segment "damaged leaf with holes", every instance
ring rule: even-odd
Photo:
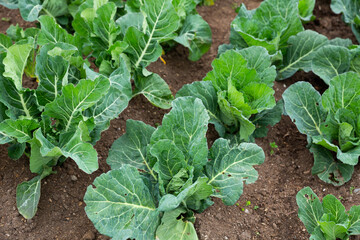
[[[349,237],[359,235],[360,233],[360,205],[355,205],[351,207],[350,211],[347,211],[341,202],[334,196],[330,194],[325,196],[321,202],[316,194],[314,193],[310,187],[306,187],[298,192],[296,198],[297,204],[299,208],[298,212],[298,216],[305,226],[310,235],[311,233],[310,239],[317,240],[334,240],[338,239],[345,240],[349,239]]]
[[[298,82],[291,86],[284,92],[283,96],[285,103],[285,110],[290,117],[295,123],[300,132],[307,135],[310,149],[314,156],[314,165],[312,169],[312,174],[317,175],[322,180],[337,186],[341,185],[350,180],[354,170],[354,166],[358,164],[360,152],[360,75],[353,72],[348,72],[335,77],[331,79],[329,88],[322,95],[308,83],[304,82]]]
[[[202,212],[213,204],[211,197],[218,197],[227,205],[234,205],[243,192],[243,183],[250,184],[257,180],[258,174],[253,166],[263,163],[265,156],[263,150],[254,143],[244,143],[230,146],[229,141],[221,138],[217,139],[209,151],[206,136],[210,117],[201,99],[190,97],[180,97],[173,101],[171,111],[164,116],[161,126],[156,129],[140,121],[128,120],[126,126],[126,133],[113,143],[107,162],[112,169],[94,180],[93,186],[89,186],[84,198],[86,205],[85,211],[99,232],[115,239],[158,239],[163,240],[198,239],[194,226],[195,219],[194,213]]]

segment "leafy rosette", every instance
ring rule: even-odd
[[[228,140],[222,139],[217,139],[209,151],[206,136],[209,118],[207,111],[201,100],[193,97],[184,97],[173,100],[173,107],[169,114],[165,115],[161,126],[156,129],[142,122],[131,120],[127,120],[126,133],[115,141],[110,151],[107,163],[111,166],[111,170],[95,179],[93,186],[89,186],[84,198],[86,205],[85,211],[100,233],[107,235],[115,239],[177,239],[198,239],[194,226],[194,212],[201,212],[213,204],[210,197],[218,197],[227,205],[235,204],[243,192],[243,183],[249,184],[255,182],[258,176],[253,166],[263,163],[265,156],[261,148],[252,143],[244,143],[231,147]]]
[[[231,49],[212,62],[213,70],[207,74],[203,82],[197,82],[184,86],[177,94],[178,97],[185,96],[195,96],[201,98],[208,111],[211,118],[210,122],[214,124],[221,137],[234,138],[235,133],[235,139],[248,141],[254,137],[262,137],[267,135],[267,125],[274,125],[280,121],[282,111],[281,102],[276,106],[274,91],[272,88],[276,75],[276,69],[271,63],[271,59],[266,49],[262,47],[251,47],[237,51]]]
[[[251,46],[261,46],[267,49],[271,55],[277,55],[281,57],[281,51],[286,48],[289,37],[298,33],[304,30],[300,19],[298,6],[299,0],[267,0],[262,2],[258,8],[254,10],[247,10],[245,5],[241,5],[238,15],[231,24],[231,33],[230,42],[233,48],[243,48]]]
[[[315,240],[319,240],[340,239],[344,240],[349,239],[350,236],[355,236],[360,234],[360,207],[359,205],[351,207],[350,211],[347,211],[341,202],[334,196],[329,194],[323,198],[321,202],[316,194],[308,186],[297,193],[296,200],[299,208],[298,215],[300,219],[304,224],[308,232],[311,234],[310,239]]]
[[[356,73],[352,72],[348,72],[333,78],[330,82],[329,89],[324,92],[322,96],[308,83],[304,82],[299,82],[289,87],[283,94],[286,112],[295,123],[300,132],[307,135],[310,146],[310,150],[314,155],[315,162],[312,171],[313,175],[318,175],[321,180],[334,185],[341,185],[350,180],[355,166],[358,162],[360,154],[360,76]],[[332,153],[336,154],[335,158]]]
[[[3,51],[0,55],[0,144],[10,143],[8,150],[11,158],[18,159],[24,154],[29,155],[31,172],[39,175],[29,181],[21,183],[17,188],[17,206],[21,214],[26,218],[31,218],[35,215],[40,196],[41,179],[52,173],[52,167],[62,163],[67,158],[73,159],[81,170],[89,174],[98,169],[98,160],[97,153],[92,144],[98,140],[102,131],[108,128],[110,120],[116,118],[127,106],[132,95],[130,79],[130,73],[122,59],[122,66],[109,77],[86,73],[87,66],[82,64],[81,57],[76,47],[66,43],[45,43],[38,52],[34,48],[36,45],[33,38],[29,37],[13,45],[3,45]],[[23,88],[23,75],[28,64],[35,51],[36,55],[34,70],[38,83],[35,89]],[[46,32],[42,32],[38,37],[39,44],[44,39]]]

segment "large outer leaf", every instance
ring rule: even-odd
[[[36,89],[36,93],[37,99],[40,105],[44,106],[48,103],[52,102],[57,97],[61,95],[62,87],[68,83],[68,73],[70,64],[60,56],[53,57],[48,55],[49,49],[45,46],[41,48],[40,53],[36,58],[36,75],[38,76],[39,82],[38,88]]]
[[[151,136],[155,130],[154,128],[142,122],[133,120],[128,120],[126,123],[126,133],[114,142],[109,152],[109,156],[106,162],[110,165],[111,169],[118,169],[125,164],[130,165],[142,170],[152,172],[150,173],[154,174],[152,168],[154,163],[148,162],[147,155],[147,146],[150,142]]]
[[[192,222],[183,219],[182,214],[186,213],[186,210],[182,208],[179,208],[169,212],[165,212],[162,218],[161,223],[157,229],[156,236],[161,240],[196,240],[198,239],[196,231]],[[177,218],[180,217],[180,219]]]
[[[85,210],[88,216],[100,233],[105,234],[116,239],[123,239],[134,238],[138,240],[142,240],[155,239],[155,232],[160,220],[159,213],[156,209],[154,201],[147,187],[144,183],[137,169],[128,165],[125,165],[117,170],[113,170],[96,178],[93,184],[96,187],[89,186],[85,195],[84,200],[86,204]]]
[[[162,122],[162,126],[158,127],[151,138],[151,145],[153,145],[159,141],[165,139],[171,140],[183,153],[186,161],[188,165],[194,166],[195,172],[199,173],[199,172],[207,162],[207,154],[208,150],[207,146],[206,137],[207,128],[209,117],[205,108],[200,99],[198,99],[191,97],[182,97],[184,98],[179,98],[173,101],[172,105],[173,107],[169,114],[165,115]]]
[[[250,184],[255,182],[258,177],[258,173],[253,167],[253,165],[258,165],[263,163],[265,159],[265,155],[262,149],[255,144],[249,143],[243,143],[234,147],[229,147],[229,141],[224,139],[217,139],[210,150],[210,155],[211,161],[206,166],[206,174],[209,178],[209,184],[213,185],[215,190],[213,196],[220,198],[227,205],[234,205],[243,192],[243,183]]]
[[[316,32],[309,30],[301,32],[296,35],[289,38],[288,43],[289,46],[284,57],[283,67],[278,71],[278,77],[280,80],[288,78],[292,76],[296,72],[301,69],[307,72],[311,70],[311,66],[312,60],[317,50],[328,42],[328,39],[324,36]]]
[[[318,222],[324,213],[322,205],[316,194],[308,187],[306,187],[298,192],[296,196],[296,201],[299,208],[298,213],[298,215],[301,220],[304,224],[308,232],[311,234],[313,233],[315,228],[318,226]]]
[[[130,27],[127,32],[124,40],[129,44],[130,48],[126,52],[131,55],[131,59],[136,69],[140,66],[146,67],[153,61],[154,61],[161,55],[153,54],[154,51],[158,52],[161,47],[157,44],[160,42],[169,40],[175,38],[174,33],[179,27],[180,22],[171,0],[149,0],[144,2],[141,8],[141,12],[144,14],[147,26],[144,30],[145,34],[137,29]]]
[[[326,117],[326,113],[321,104],[321,96],[309,83],[305,82],[299,82],[292,85],[284,92],[283,97],[285,104],[285,109],[287,113],[290,117],[295,123],[299,131],[304,134],[311,136],[321,135],[320,125],[324,122]]]
[[[334,186],[338,186],[342,185],[351,179],[354,170],[354,166],[346,164],[336,160],[333,156],[331,152],[325,148],[321,146],[313,144],[309,150],[314,154],[314,165],[312,169],[312,174],[317,175],[322,181],[333,184]]]
[[[65,131],[67,131],[82,120],[81,112],[88,108],[89,108],[95,104],[106,94],[110,86],[109,80],[105,78],[99,78],[94,81],[88,80],[84,80],[80,81],[76,88],[74,85],[70,84],[64,87],[62,96],[58,97],[54,102],[47,104],[45,108],[44,115],[46,115],[54,118],[60,120],[65,128]]]
[[[142,76],[138,76],[135,80],[135,85],[134,96],[141,94],[142,94],[154,105],[161,108],[166,109],[167,109],[171,107],[171,102],[174,98],[170,89],[166,82],[157,74],[154,73],[146,77]]]
[[[198,14],[196,14],[187,16],[179,34],[180,35],[173,40],[183,45],[188,48],[189,48],[190,52],[189,59],[193,61],[196,61],[200,59],[202,55],[206,53],[210,48],[212,41],[212,36],[211,29],[207,22]]]
[[[8,78],[12,79],[17,89],[18,90],[22,90],[22,78],[26,64],[27,64],[27,60],[33,48],[33,43],[27,43],[25,44],[15,44],[12,46],[8,48],[6,58],[2,61],[5,66],[5,68],[4,77],[8,77]]]
[[[312,62],[312,71],[317,75],[329,85],[330,80],[334,77],[338,75],[347,71],[350,67],[350,53],[348,49],[342,46],[338,46],[328,45],[330,46],[325,46],[321,48],[314,54]]]

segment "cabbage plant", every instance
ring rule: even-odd
[[[245,141],[253,140],[256,137],[262,137],[267,135],[267,125],[274,125],[281,120],[282,108],[281,101],[277,106],[275,100],[273,86],[276,75],[276,67],[272,65],[270,56],[265,48],[256,46],[247,48],[240,50],[229,50],[222,54],[219,58],[214,60],[212,64],[213,70],[208,73],[202,82],[196,82],[186,85],[177,93],[177,97],[186,96],[192,96],[201,98],[209,113],[210,117],[210,122],[213,123],[220,136]]]
[[[360,75],[353,72],[347,72],[331,79],[329,87],[322,95],[307,82],[299,82],[292,85],[284,92],[283,97],[285,104],[285,111],[294,122],[300,132],[307,135],[310,149],[314,156],[314,165],[312,169],[312,173],[319,176],[320,179],[326,182],[337,186],[341,185],[350,180],[354,170],[354,166],[358,164],[360,153]]]
[[[311,233],[310,239],[317,240],[335,240],[339,239],[344,240],[348,240],[350,236],[360,235],[360,205],[356,205],[351,207],[350,211],[347,211],[341,202],[334,196],[330,194],[325,196],[321,202],[316,194],[312,190],[310,187],[306,187],[298,192],[296,198],[297,204],[299,208],[298,213],[299,218],[304,224],[310,235]]]
[[[100,74],[96,74],[89,69],[75,45],[59,42],[51,42],[46,39],[53,36],[48,32],[44,31],[36,35],[37,41],[30,36],[13,44],[7,35],[1,35],[0,60],[0,144],[9,144],[8,152],[11,158],[18,159],[24,154],[29,157],[30,171],[38,175],[37,176],[18,185],[16,193],[17,206],[20,213],[27,219],[31,218],[35,215],[40,198],[41,180],[54,172],[53,167],[64,162],[67,157],[73,159],[81,170],[90,174],[98,169],[98,157],[93,145],[100,137],[101,132],[108,128],[112,119],[116,118],[127,106],[132,96],[132,91],[129,71],[124,60],[120,60],[122,65],[108,77]],[[23,78],[25,69],[34,66],[34,74],[38,81],[36,88],[27,88],[23,86]],[[57,31],[57,37],[64,36],[62,31]]]
[[[227,205],[234,205],[243,192],[243,183],[249,184],[255,182],[258,177],[258,172],[252,166],[263,163],[265,156],[263,150],[254,143],[246,143],[230,146],[229,141],[224,139],[217,139],[208,151],[206,134],[210,117],[201,100],[193,97],[182,97],[173,101],[171,111],[164,116],[161,127],[154,128],[140,121],[128,120],[125,134],[115,141],[110,151],[107,161],[111,168],[109,172],[101,175],[95,179],[93,186],[89,186],[84,198],[86,204],[85,211],[97,230],[101,233],[116,239],[162,239],[166,240],[191,239],[198,239],[193,224],[195,220],[194,213],[203,211],[213,204],[211,197],[218,197]]]

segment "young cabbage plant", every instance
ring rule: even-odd
[[[31,89],[23,87],[23,77],[27,64],[32,61],[31,56],[37,46],[33,38],[29,37],[14,44],[2,44],[0,50],[0,144],[10,143],[8,150],[11,158],[18,159],[24,154],[29,157],[31,172],[39,175],[34,178],[18,185],[16,195],[18,211],[26,218],[30,219],[35,215],[40,197],[41,179],[53,173],[53,167],[64,162],[67,157],[73,159],[81,170],[89,174],[98,169],[98,162],[97,153],[93,145],[100,137],[100,133],[109,127],[110,120],[116,118],[127,106],[132,96],[130,73],[124,60],[119,68],[108,77],[92,73],[83,62],[79,52],[75,46],[64,43],[47,43],[43,45],[36,52],[35,67],[35,73],[38,83],[35,89]],[[38,42],[42,43],[47,33],[38,34]]]
[[[330,40],[325,36],[310,30],[306,30],[297,34],[297,35],[290,37],[288,41],[288,48],[284,56],[282,64],[278,65],[278,80],[282,80],[290,77],[300,69],[306,72],[312,71],[322,79],[325,83],[329,85],[330,80],[334,77],[340,74],[351,71],[360,73],[360,48],[352,43],[350,39],[343,39],[337,38]]]
[[[261,3],[259,7],[253,10],[247,10],[244,4],[240,6],[238,14],[231,24],[230,45],[225,45],[220,48],[224,49],[233,48],[240,49],[252,46],[260,46],[266,48],[271,55],[273,55],[274,60],[281,60],[283,52],[286,48],[289,37],[298,33],[304,30],[299,14],[298,4],[300,0],[266,0]]]
[[[285,104],[285,111],[295,123],[300,132],[307,135],[309,144],[310,150],[314,155],[314,165],[312,169],[312,174],[317,175],[322,180],[337,186],[341,185],[350,180],[355,166],[358,162],[360,154],[360,75],[353,72],[348,72],[335,77],[330,82],[329,88],[322,95],[307,82],[299,82],[292,85],[284,92],[283,97]]]
[[[186,85],[177,93],[177,97],[188,96],[198,97],[202,100],[210,115],[210,122],[214,125],[220,136],[235,140],[246,141],[253,140],[254,138],[266,136],[268,130],[267,125],[274,125],[280,121],[282,112],[282,101],[277,104],[275,100],[273,86],[276,75],[276,71],[275,66],[272,66],[270,56],[265,48],[256,46],[247,48],[240,50],[228,50],[212,63],[213,70],[209,72],[202,82],[196,82]]]
[[[353,32],[358,42],[360,42],[360,2],[356,0],[332,0],[331,3],[331,8],[334,13],[339,14],[343,14],[342,16],[344,21],[351,26]]]
[[[99,232],[115,239],[158,239],[162,240],[197,239],[197,235],[193,224],[195,220],[194,213],[203,211],[213,204],[210,197],[218,197],[227,205],[234,205],[243,192],[243,183],[249,184],[256,181],[258,174],[253,165],[263,164],[265,156],[263,150],[254,143],[242,143],[238,145],[230,146],[228,140],[218,138],[209,151],[207,143],[206,134],[210,117],[201,100],[193,97],[176,98],[172,103],[172,110],[164,118],[161,126],[156,129],[139,121],[127,120],[126,133],[115,141],[110,151],[107,161],[112,170],[99,176],[87,190],[84,199],[86,204],[85,211]]]
[[[341,202],[334,196],[330,194],[325,196],[321,202],[316,194],[312,190],[310,187],[306,187],[298,192],[296,198],[297,204],[299,208],[298,213],[299,218],[304,224],[310,235],[311,233],[310,239],[317,240],[335,240],[339,239],[344,240],[348,240],[350,236],[360,235],[360,205],[356,205],[351,207],[350,211],[347,211]]]
[[[190,49],[190,54],[189,58],[194,61],[200,59],[202,55],[209,50],[211,43],[211,30],[209,26],[195,10],[196,4],[194,1],[153,0],[143,1],[127,1],[125,7],[126,12],[118,18],[116,4],[112,2],[100,5],[96,1],[88,0],[83,3],[78,9],[72,24],[75,30],[75,34],[79,36],[83,41],[82,48],[84,52],[88,51],[91,55],[96,58],[95,64],[99,67],[101,73],[108,75],[116,69],[119,65],[119,60],[120,56],[124,57],[131,68],[135,85],[134,95],[142,94],[153,104],[162,108],[170,108],[173,97],[168,85],[159,75],[148,72],[145,68],[160,58],[163,52],[162,45],[171,44],[176,42],[181,44]]]

